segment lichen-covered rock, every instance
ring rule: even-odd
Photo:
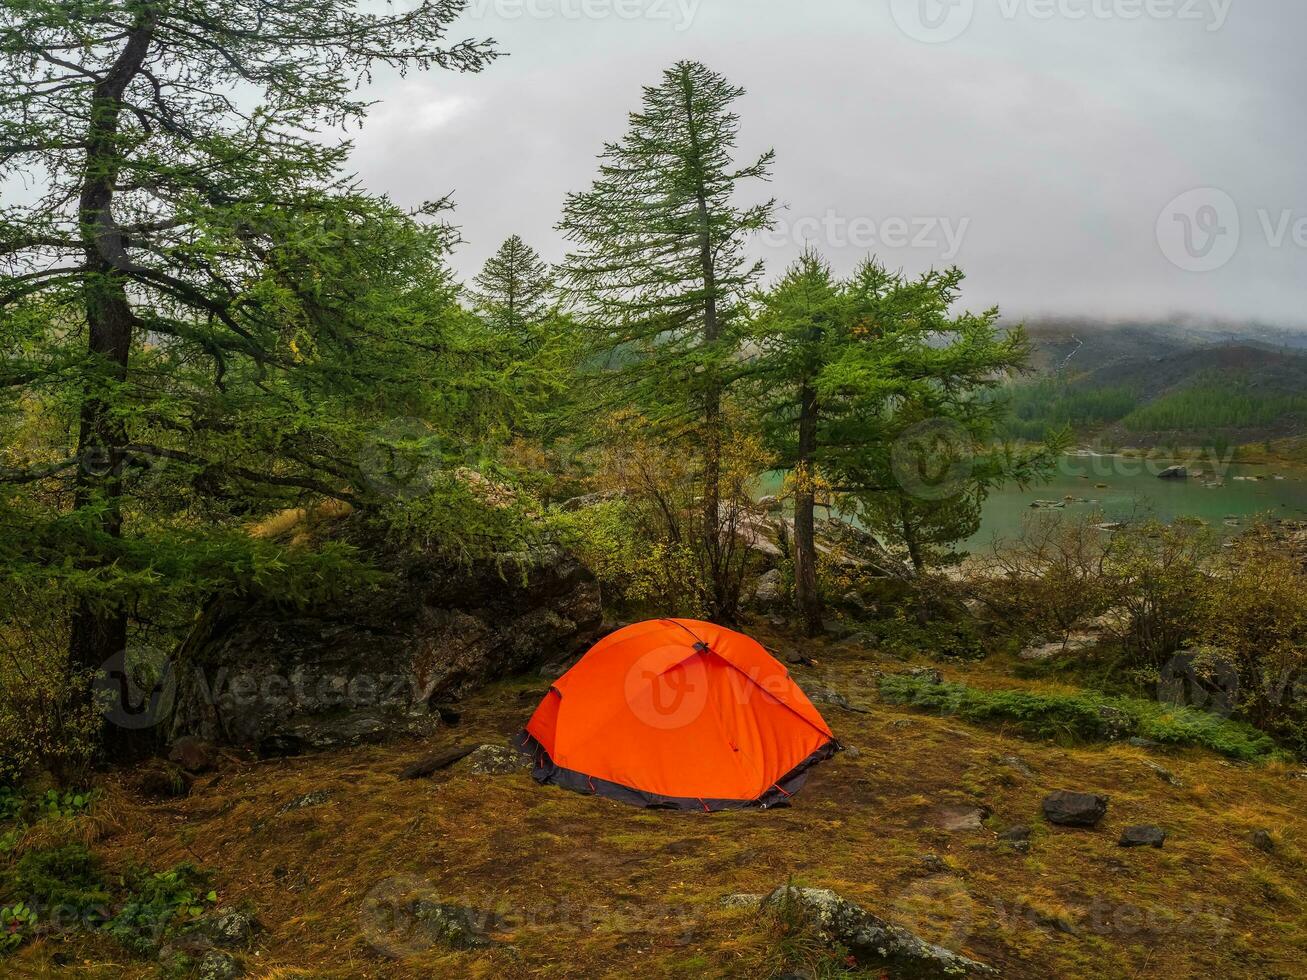
[[[757,604],[764,607],[774,605],[784,600],[785,596],[784,584],[782,574],[779,569],[771,569],[761,575],[755,585],[754,599]]]
[[[487,914],[468,907],[420,899],[413,903],[413,915],[432,939],[451,948],[463,950],[481,948],[493,945],[493,941],[486,935]]]
[[[531,764],[529,759],[517,750],[506,746],[485,744],[478,747],[457,763],[456,769],[472,774],[483,775],[506,775],[529,768]]]
[[[757,909],[765,897],[756,893],[733,893],[721,897],[719,901],[721,906],[728,908],[749,909]]]
[[[234,980],[244,975],[244,971],[238,960],[230,954],[217,950],[210,950],[204,954],[200,960],[196,975],[199,980]]]
[[[177,655],[179,690],[173,733],[257,748],[267,756],[385,739],[392,736],[427,734],[442,723],[434,705],[448,703],[491,681],[538,668],[580,650],[594,639],[602,621],[598,583],[586,568],[558,548],[544,547],[465,569],[426,554],[379,555],[373,560],[389,574],[386,586],[359,590],[307,610],[293,611],[269,597],[218,602],[209,607]]]
[[[295,810],[319,806],[330,800],[330,794],[324,790],[315,790],[291,799],[280,808],[278,812],[284,814]]]
[[[761,905],[764,910],[797,912],[820,929],[829,940],[840,943],[867,965],[882,965],[890,969],[895,977],[909,978],[983,976],[998,975],[992,968],[942,947],[925,942],[909,931],[878,918],[831,890],[781,886],[768,895]]]

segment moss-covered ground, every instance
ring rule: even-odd
[[[1302,977],[1307,958],[1307,781],[1286,761],[1239,762],[1202,748],[1145,749],[1119,743],[1057,743],[990,720],[982,724],[880,701],[877,671],[901,671],[905,664],[849,644],[784,639],[760,632],[768,646],[797,645],[818,664],[792,668],[797,679],[837,690],[864,712],[819,705],[848,751],[816,769],[792,806],[763,812],[694,813],[649,811],[534,784],[526,772],[494,777],[447,771],[425,780],[399,781],[403,765],[448,744],[505,741],[523,724],[548,682],[534,678],[496,685],[465,703],[461,721],[433,741],[397,743],[275,761],[235,762],[199,780],[185,799],[153,803],[129,793],[130,773],[105,779],[90,813],[69,825],[111,867],[191,863],[211,871],[220,902],[253,906],[263,927],[245,964],[255,978],[762,976],[777,962],[770,932],[754,910],[723,906],[727,894],[765,892],[786,881],[834,889],[873,912],[995,967],[1006,977]],[[157,968],[104,938],[74,932],[29,944],[0,965],[9,976],[154,977]],[[450,949],[389,910],[412,894],[482,910],[495,945],[471,950]],[[1112,797],[1106,818],[1096,830],[1061,829],[1042,821],[1040,799],[1055,788],[1100,792]],[[1169,833],[1164,849],[1123,849],[1116,843],[1123,827],[1156,823]],[[973,806],[988,814],[980,830],[943,830],[940,811]],[[992,689],[1002,682],[992,668],[943,667],[946,680]],[[1013,824],[1033,829],[1028,853],[998,838]],[[326,791],[327,802],[281,812],[288,802],[312,791]],[[1066,686],[1011,680],[1012,689],[1066,693]],[[1275,845],[1270,854],[1252,845],[1250,833],[1269,829]]]

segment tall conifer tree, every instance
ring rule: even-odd
[[[630,115],[628,133],[603,149],[598,176],[589,191],[569,195],[559,228],[576,247],[563,264],[564,285],[592,331],[593,345],[612,355],[609,392],[615,402],[634,403],[672,438],[684,440],[700,461],[702,535],[715,615],[730,618],[738,601],[728,560],[733,546],[719,512],[724,432],[723,399],[737,372],[736,355],[747,295],[761,274],[761,263],[750,261],[743,252],[748,235],[770,225],[773,201],[746,206],[736,200],[744,184],[768,178],[774,155],[769,150],[750,163],[736,164],[739,119],[732,107],[744,91],[698,62],[682,61],[665,72],[660,83],[644,89],[641,109]]]
[[[535,251],[516,234],[504,241],[494,255],[489,258],[473,283],[472,299],[476,310],[493,330],[522,347],[534,347],[537,339],[534,334],[550,313],[550,298],[554,285],[549,268]]]

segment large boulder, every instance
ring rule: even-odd
[[[575,654],[596,637],[602,621],[598,583],[587,569],[559,548],[542,548],[465,568],[418,553],[383,557],[377,562],[388,574],[385,586],[354,590],[342,598],[307,609],[292,609],[270,597],[216,602],[207,609],[177,655],[178,695],[172,733],[257,748],[264,754],[283,754],[427,732],[441,723],[437,705],[446,704],[493,680],[535,669]]]
[[[826,938],[843,946],[862,962],[890,968],[892,977],[924,978],[997,975],[995,969],[944,948],[926,942],[911,932],[872,915],[856,904],[827,889],[801,888],[785,885],[776,889],[763,900],[762,909],[780,914],[798,914],[820,930]]]

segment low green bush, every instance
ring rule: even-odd
[[[1251,761],[1282,755],[1274,740],[1250,725],[1188,707],[1175,707],[1138,699],[1106,696],[1091,691],[1066,695],[1009,690],[989,691],[954,683],[935,684],[927,677],[888,675],[880,679],[880,695],[885,702],[910,706],[975,722],[1013,724],[1027,736],[1071,742],[1104,740],[1135,735],[1170,744],[1201,746],[1229,757]]]
[[[0,870],[0,953],[12,951],[42,928],[59,929],[102,930],[131,952],[141,955],[152,955],[169,932],[197,918],[218,899],[207,874],[185,862],[163,873],[137,867],[120,876],[107,874],[98,859],[81,844],[71,843],[21,854],[7,870]]]
[[[49,911],[63,919],[74,917],[80,920],[92,915],[105,915],[111,896],[99,862],[82,844],[71,843],[56,847],[28,852],[18,859],[7,883],[0,887],[6,893],[14,896],[33,908]]]
[[[125,884],[129,896],[104,926],[105,930],[126,948],[143,955],[148,954],[158,947],[161,938],[168,927],[200,917],[206,905],[216,901],[216,893],[209,889],[209,876],[188,863],[183,863],[168,871],[152,873],[147,870],[134,871]]]

